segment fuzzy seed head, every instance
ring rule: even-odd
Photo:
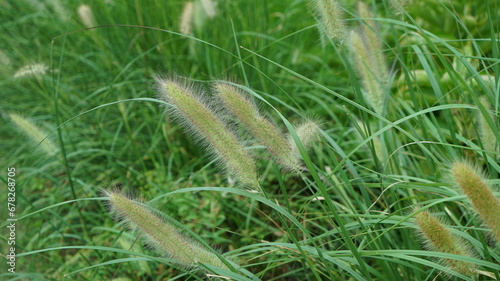
[[[0,49],[0,65],[3,65],[5,67],[9,66],[13,63],[12,62],[10,58],[4,50]]]
[[[159,93],[159,98],[174,105],[177,108],[170,110],[181,122],[187,130],[192,132],[206,142],[207,146],[213,150],[217,156],[219,156],[224,163],[229,173],[233,174],[240,182],[251,188],[260,189],[257,177],[256,167],[253,159],[236,137],[221,121],[212,110],[208,107],[206,102],[194,95],[192,89],[170,79],[163,79],[156,76],[156,87]]]
[[[128,198],[122,194],[110,191],[112,192],[105,192],[109,199],[112,213],[119,218],[125,221],[145,238],[148,243],[159,251],[176,260],[181,264],[187,267],[194,266],[199,263],[207,264],[226,269],[228,269],[226,265],[211,251],[199,243],[188,238],[177,230],[175,226],[154,214],[152,210],[141,204]]]
[[[94,17],[91,9],[90,6],[83,4],[79,6],[77,11],[80,19],[84,26],[88,28],[95,26],[96,26]]]
[[[60,0],[52,0],[50,1],[46,1],[46,2],[51,8],[54,14],[57,16],[58,20],[63,21],[69,21],[71,12],[70,14],[69,12]]]
[[[14,113],[11,113],[8,115],[12,122],[16,125],[18,129],[31,139],[33,142],[37,143],[41,142],[40,147],[45,154],[50,157],[55,155],[58,151],[58,147],[48,138],[46,138],[47,134],[40,128],[32,122],[26,118]]]
[[[485,150],[500,154],[499,148],[500,148],[499,142],[496,139],[494,132],[494,128],[491,128],[488,124],[485,117],[479,112],[478,118],[478,122],[481,142]],[[485,96],[480,96],[479,100],[486,110],[491,110],[491,106],[488,100]],[[496,117],[492,114],[489,115],[495,124]],[[499,154],[495,157],[499,158]],[[500,129],[497,126],[496,130]]]
[[[180,19],[179,30],[180,33],[187,35],[192,35],[193,24],[194,10],[194,3],[191,1],[189,1],[185,3]]]
[[[464,162],[457,162],[453,164],[451,171],[454,179],[464,194],[468,197],[472,204],[472,206],[475,211],[484,222],[492,231],[492,235],[498,244],[500,244],[500,199],[496,197],[488,185],[483,179],[479,172],[470,165]]]
[[[36,63],[34,64],[26,65],[18,69],[16,73],[14,74],[14,78],[21,79],[19,78],[24,78],[34,76],[40,76],[45,74],[49,67],[42,63]]]
[[[362,38],[366,41],[365,44],[369,49],[369,59],[370,61],[369,66],[372,73],[383,91],[386,89],[389,77],[389,72],[383,50],[383,43],[380,37],[380,33],[376,23],[374,20],[367,19],[376,17],[372,12],[367,4],[363,2],[358,2],[358,15],[363,21],[360,26],[360,31],[362,34]]]
[[[378,68],[375,64],[375,60],[371,59],[372,55],[370,52],[370,48],[367,44],[367,42],[362,32],[352,30],[349,35],[349,46],[351,50],[354,65],[361,79],[365,97],[367,101],[378,114],[382,114],[384,105],[385,95],[384,90],[379,79],[383,77],[377,77],[375,72]]]
[[[214,18],[217,14],[217,5],[218,3],[212,0],[200,0],[200,3],[204,11],[204,12],[209,19]]]
[[[319,23],[322,27],[327,35],[328,39],[333,39],[340,43],[344,40],[346,34],[346,30],[345,25],[343,21],[343,14],[340,2],[339,0],[312,0],[312,7],[315,13]]]
[[[314,142],[318,139],[320,131],[320,127],[317,122],[309,120],[300,125],[295,129],[297,135],[305,149],[309,148]],[[301,158],[299,149],[291,136],[288,139],[288,140],[292,149],[292,155],[297,159]]]
[[[469,256],[469,252],[461,241],[457,237],[453,236],[449,229],[440,223],[436,218],[425,211],[422,211],[415,216],[417,224],[421,232],[427,247],[445,253],[454,254],[464,256]],[[443,261],[445,265],[462,274],[469,276],[475,275],[476,271],[476,265],[471,263],[453,259],[444,259]]]
[[[217,82],[214,87],[217,94],[224,104],[255,137],[266,147],[268,152],[282,165],[286,168],[291,170],[295,170],[298,164],[292,155],[292,147],[277,127],[272,124],[269,120],[261,116],[252,98],[244,93],[239,89],[232,85],[222,82]]]

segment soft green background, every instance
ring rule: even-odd
[[[2,261],[0,278],[15,280],[64,280],[98,280],[194,280],[202,278],[194,272],[184,272],[148,248],[109,216],[100,189],[119,188],[147,201],[222,252],[230,252],[242,266],[261,280],[447,280],[454,272],[439,273],[447,268],[430,256],[450,256],[423,250],[418,240],[412,215],[416,207],[428,207],[471,247],[475,258],[460,258],[478,264],[482,280],[499,279],[499,255],[488,232],[451,180],[448,169],[453,161],[465,159],[477,165],[493,188],[499,187],[499,160],[500,56],[499,46],[500,18],[498,1],[410,1],[401,15],[390,1],[367,1],[375,15],[393,85],[387,92],[385,116],[375,114],[363,97],[346,39],[342,45],[321,35],[308,1],[218,1],[216,17],[204,19],[200,9],[191,37],[178,33],[180,18],[185,1],[124,1],[0,0],[0,114],[2,202],[6,202],[6,171],[9,166],[17,167],[17,275],[8,275]],[[321,122],[321,138],[304,157],[309,171],[296,175],[281,171],[252,139],[246,143],[259,157],[259,170],[268,201],[261,196],[231,188],[231,183],[198,141],[191,139],[153,98],[152,75],[159,73],[188,77],[210,98],[210,80],[228,78],[252,89],[269,103],[261,102],[261,110],[287,133],[285,123],[298,124],[307,117]],[[32,139],[8,117],[12,113],[21,114],[41,129],[47,139]],[[346,27],[355,28],[363,22],[356,15],[355,1],[344,1]],[[97,28],[86,30],[76,10],[83,4],[90,6]],[[46,65],[46,73],[16,77],[22,67],[35,64]],[[495,151],[488,151],[480,132],[485,128],[492,132]],[[8,233],[3,223],[1,233],[2,254]],[[57,151],[44,151],[44,143],[53,142]],[[479,97],[484,97],[487,106],[479,104]]]

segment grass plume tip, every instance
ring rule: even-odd
[[[85,27],[90,28],[94,26],[96,26],[95,19],[91,9],[90,6],[83,4],[79,6],[77,11],[80,19],[82,23]]]
[[[313,0],[311,3],[311,7],[315,14],[320,27],[324,32],[326,36],[329,40],[334,40],[339,43],[342,43],[346,36],[346,28],[343,19],[343,12],[341,7],[340,0]]]
[[[305,149],[309,148],[319,137],[320,127],[317,122],[311,121],[309,120],[299,125],[295,130],[298,137],[302,144]],[[301,159],[300,151],[292,136],[289,136],[288,140],[292,149],[292,154],[295,159]]]

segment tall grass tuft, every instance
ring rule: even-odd
[[[253,159],[236,137],[216,115],[199,96],[195,95],[192,87],[180,83],[174,79],[167,79],[155,76],[158,98],[176,106],[170,110],[187,130],[193,133],[206,142],[206,143],[224,163],[228,171],[232,174],[242,183],[251,188],[258,190],[260,189],[257,177],[257,170]]]
[[[479,216],[492,231],[492,235],[496,242],[500,245],[500,200],[493,193],[491,189],[477,170],[470,165],[464,162],[457,162],[453,164],[451,171],[454,179],[462,191],[470,200],[475,211]]]
[[[464,246],[465,244],[451,233],[440,221],[426,211],[421,211],[415,216],[418,227],[421,232],[423,240],[427,248],[436,250],[445,253],[466,256],[470,256],[470,251]],[[446,258],[442,260],[444,264],[453,270],[468,276],[475,276],[477,268],[475,264],[459,260]]]
[[[280,130],[274,126],[271,122],[262,116],[261,116],[253,99],[234,86],[228,84],[224,82],[218,82],[214,85],[215,91],[225,105],[239,120],[267,149],[270,154],[274,156],[276,160],[286,168],[290,170],[297,170],[298,166],[298,162],[292,153],[292,147],[285,137],[281,134]]]
[[[111,208],[111,212],[117,219],[125,221],[129,227],[140,233],[145,239],[147,243],[160,252],[176,260],[182,265],[186,267],[193,267],[200,263],[210,265],[229,270],[229,269],[219,258],[214,252],[214,250],[207,249],[206,247],[182,234],[176,227],[166,220],[159,217],[151,210],[142,204],[128,198],[124,195],[117,192],[110,191],[106,191],[105,194],[109,199],[109,203]]]

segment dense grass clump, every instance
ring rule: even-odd
[[[4,261],[0,275],[1,280],[360,280],[500,280],[500,258],[498,242],[500,147],[500,10],[496,1],[331,1],[218,1],[214,0],[172,1],[3,1],[0,55],[2,166],[1,180],[9,187],[9,168],[15,168],[15,274]],[[10,252],[7,213],[4,207],[0,235],[3,256]],[[6,188],[0,195],[0,207],[13,197]]]

